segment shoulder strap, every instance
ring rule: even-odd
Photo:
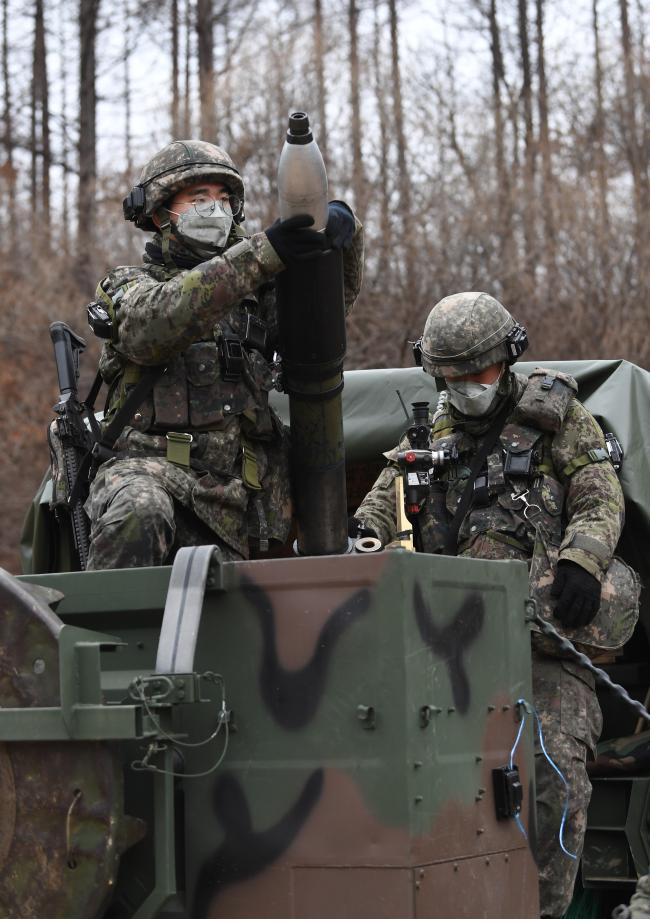
[[[445,554],[456,556],[458,548],[457,541],[460,528],[471,501],[475,481],[488,456],[492,451],[499,437],[507,419],[512,411],[512,403],[509,397],[505,404],[492,423],[470,465],[470,473],[460,500],[448,529],[445,542]]]
[[[94,415],[94,403],[101,386],[102,379],[99,373],[95,379],[84,405],[93,435],[93,445],[81,462],[68,502],[73,507],[80,499],[87,484],[93,477],[93,470],[102,462],[111,457],[114,444],[134,412],[140,405],[166,370],[166,366],[148,367],[102,434]]]

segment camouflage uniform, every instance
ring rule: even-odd
[[[462,416],[444,397],[432,419],[431,450],[458,447],[459,461],[444,468],[418,518],[424,552],[444,553],[447,531],[467,479],[471,460],[507,397],[514,406],[500,434],[500,442],[488,456],[481,491],[477,491],[458,533],[458,555],[488,559],[521,559],[535,564],[536,577],[544,583],[560,558],[572,561],[602,581],[621,533],[624,509],[622,490],[606,452],[602,431],[590,413],[573,397],[578,387],[571,377],[542,369],[530,379],[506,370],[498,386],[499,402],[485,417]],[[533,640],[533,701],[540,716],[546,749],[570,784],[570,805],[563,839],[569,852],[581,852],[591,789],[585,765],[588,754],[594,754],[602,722],[592,675],[581,666],[546,655],[548,646],[536,635]],[[562,853],[557,840],[566,795],[560,780],[537,748],[536,771],[541,916],[561,917],[570,904],[578,863]],[[390,461],[354,515],[374,531],[385,545],[396,535],[396,451],[385,454]],[[465,354],[449,375],[460,376],[500,361],[498,336],[486,339],[484,318],[480,309],[474,310],[475,327],[463,316],[463,323],[489,356]],[[522,458],[527,453],[533,461],[529,476],[516,476],[503,471],[508,459]],[[448,297],[431,311],[441,323],[445,310],[456,310],[456,298]],[[526,500],[516,497],[526,491]]]
[[[167,368],[135,411],[114,446],[116,456],[101,464],[85,507],[91,521],[90,569],[161,564],[171,558],[177,546],[213,542],[221,547],[227,558],[248,558],[250,537],[259,540],[262,550],[269,539],[285,542],[291,522],[286,433],[267,403],[274,381],[270,360],[277,345],[277,315],[273,278],[285,267],[264,232],[248,236],[243,224],[234,224],[224,252],[204,261],[164,229],[147,245],[142,266],[116,268],[98,285],[98,297],[112,318],[111,340],[105,343],[99,369],[109,388],[105,426],[109,423],[148,367]],[[222,150],[201,142],[174,142],[148,164],[149,173],[163,170],[163,179],[149,180],[148,190],[166,198],[199,178],[221,182],[243,195],[243,186],[233,165]],[[358,293],[362,275],[363,231],[357,220],[354,238],[344,253],[345,300],[349,311]],[[206,163],[176,175],[163,167],[182,146],[205,156]],[[141,229],[152,229],[151,206],[135,220]],[[178,452],[173,439],[177,435],[192,435],[191,445]],[[235,363],[223,363],[235,343]],[[222,161],[217,168],[208,161],[217,155]]]
[[[629,907],[624,906],[620,906],[615,909],[612,915],[613,919],[646,919],[650,914],[650,875],[640,876],[638,880],[635,894],[632,896]]]

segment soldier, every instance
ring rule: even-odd
[[[432,376],[443,377],[447,388],[432,419],[431,450],[458,448],[458,462],[443,467],[417,520],[422,551],[495,559],[523,559],[531,566],[531,582],[546,585],[555,601],[553,615],[570,633],[589,626],[599,609],[602,581],[619,538],[623,522],[624,506],[622,492],[598,423],[575,397],[577,386],[573,378],[558,371],[536,370],[529,379],[509,369],[528,345],[525,331],[499,302],[486,293],[468,292],[446,297],[430,311],[420,344],[423,369]],[[547,750],[569,783],[570,799],[563,837],[565,849],[580,856],[591,789],[586,770],[586,757],[593,752],[603,723],[592,676],[584,667],[549,655],[540,635],[533,638],[533,694]],[[544,757],[538,741],[536,753],[537,816],[541,915],[546,919],[563,916],[571,901],[578,861],[561,850],[558,835],[566,799],[562,782]],[[398,471],[395,452],[386,455],[391,460],[356,512],[354,527],[378,536],[385,545],[396,537],[395,481]]]
[[[124,201],[124,217],[155,236],[146,244],[142,265],[115,268],[99,283],[91,324],[106,340],[100,360],[100,373],[109,388],[103,434],[103,457],[85,506],[92,525],[88,569],[158,565],[169,561],[179,546],[216,543],[226,559],[248,558],[250,535],[264,552],[270,539],[286,541],[291,517],[285,433],[267,401],[274,382],[272,359],[277,345],[277,322],[273,278],[295,259],[311,256],[328,247],[344,248],[346,310],[351,309],[362,282],[363,228],[344,202],[331,202],[325,235],[309,228],[314,220],[304,215],[277,222],[263,233],[249,234],[244,225],[244,185],[239,172],[226,152],[208,142],[191,140],[171,142],[143,168],[139,183]]]

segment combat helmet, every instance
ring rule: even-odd
[[[525,328],[519,324],[499,301],[485,292],[462,292],[444,298],[433,307],[428,316],[421,339],[416,344],[416,359],[419,350],[423,369],[433,376],[459,376],[478,372],[489,366],[503,361],[509,364],[513,364],[529,345]]]
[[[219,182],[241,199],[242,207],[235,219],[239,224],[243,219],[244,187],[241,176],[230,157],[223,149],[205,141],[195,140],[177,140],[167,145],[154,156],[142,169],[138,184],[134,186],[123,202],[124,218],[134,222],[138,228],[147,231],[156,231],[152,218],[153,213],[181,189],[200,180]]]

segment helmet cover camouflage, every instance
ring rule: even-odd
[[[135,219],[136,227],[153,232],[156,228],[151,218],[154,212],[180,190],[201,180],[223,184],[229,192],[237,195],[242,200],[242,211],[244,200],[244,185],[240,174],[230,157],[223,149],[205,141],[195,140],[179,140],[168,144],[143,167],[138,184],[144,189],[145,201],[144,207]]]
[[[494,364],[504,361],[510,364],[519,357],[510,345],[511,334],[516,330],[521,330],[525,342],[519,353],[526,348],[525,332],[501,303],[485,292],[461,292],[444,298],[433,307],[426,321],[421,341],[422,367],[432,376],[460,376],[478,372]]]

